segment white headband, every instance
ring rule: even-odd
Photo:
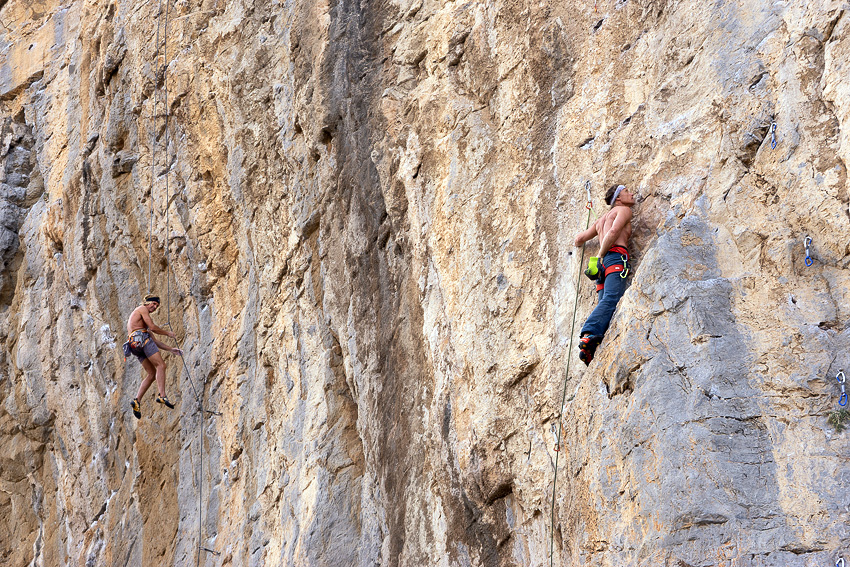
[[[611,201],[607,204],[612,205],[615,203],[621,192],[623,190],[626,188],[624,185],[619,185],[616,189],[611,200]]]

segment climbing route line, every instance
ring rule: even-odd
[[[566,394],[571,360],[573,339],[575,328],[580,287],[585,248],[582,246],[579,268],[576,280],[576,286],[575,299],[565,375],[559,413],[555,451],[554,481],[553,479],[550,527],[550,567],[553,565],[554,553],[554,538],[555,520],[556,490],[559,458],[561,446],[561,437],[563,429],[563,418],[565,410]],[[585,230],[589,227],[593,206],[590,193],[590,182],[586,181],[585,187],[587,194],[587,201],[586,206],[588,213]]]
[[[154,84],[154,107],[151,113],[153,124],[151,131],[151,181],[149,197],[148,263],[147,293],[150,294],[152,287],[152,241],[154,218],[154,191],[156,176],[156,149],[157,145],[156,136],[157,132],[156,123],[157,111],[159,107],[159,89],[157,88],[159,71],[160,65],[159,61],[160,39],[160,15],[162,11],[162,0],[159,0],[157,19],[156,37],[155,46],[154,74],[153,78]]]
[[[156,18],[156,42],[154,72],[154,106],[152,114],[151,155],[150,215],[148,237],[148,272],[147,287],[150,294],[152,287],[152,246],[154,222],[154,193],[157,175],[157,116],[164,116],[164,127],[162,136],[164,165],[162,171],[164,176],[165,204],[163,211],[165,218],[165,231],[164,242],[166,265],[166,305],[167,321],[165,325],[173,334],[174,330],[171,323],[171,286],[172,270],[170,248],[170,204],[171,200],[169,182],[169,118],[167,74],[168,64],[168,34],[171,0],[165,0],[165,7],[163,11],[163,0],[159,0]],[[181,354],[182,366],[194,394],[200,417],[198,435],[199,455],[198,502],[198,541],[196,565],[200,565],[202,552],[218,555],[221,553],[202,545],[203,492],[204,434],[206,414],[220,417],[221,413],[204,408],[203,397],[206,385],[205,378],[201,383],[201,392],[196,388],[184,356]],[[174,341],[176,347],[183,351],[175,336]],[[158,87],[161,73],[162,87]],[[162,111],[159,115],[160,103],[162,103]]]

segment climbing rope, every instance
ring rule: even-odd
[[[171,296],[170,287],[171,273],[170,250],[170,217],[169,164],[169,117],[170,113],[168,103],[167,70],[168,66],[167,53],[167,43],[168,21],[170,9],[170,0],[166,0],[165,27],[165,36],[163,48],[164,53],[163,58],[163,78],[164,112],[165,127],[164,131],[165,159],[165,165],[164,169],[165,181],[166,198],[164,215],[166,220],[166,229],[164,241],[166,256],[166,273],[167,291],[166,295],[167,305],[167,322],[170,327],[171,304],[170,300]]]
[[[848,399],[847,393],[845,388],[846,378],[843,370],[840,370],[836,376],[836,380],[837,380],[840,386],[841,392],[839,399],[839,406],[843,407],[847,405]]]
[[[160,66],[159,60],[160,48],[160,16],[162,12],[162,0],[159,0],[158,8],[156,34],[154,69],[154,103],[151,115],[152,116],[153,126],[151,130],[151,180],[149,200],[148,265],[147,293],[150,294],[152,287],[152,242],[154,218],[154,189],[156,177],[156,156],[157,112],[159,108],[159,90],[157,87],[159,70]],[[167,18],[166,20],[166,34],[167,32]]]
[[[571,360],[573,339],[575,328],[578,302],[581,278],[581,270],[583,263],[585,249],[583,245],[579,265],[579,271],[576,283],[575,302],[574,306],[567,361],[557,429],[555,452],[555,466],[552,493],[550,528],[550,567],[553,565],[554,551],[554,538],[556,491],[558,466],[561,444],[561,436],[563,429],[563,418],[565,411],[564,405],[566,400],[567,385]],[[585,187],[587,194],[587,198],[586,207],[588,211],[586,230],[589,226],[593,210],[593,205],[590,193],[590,181],[586,181]]]
[[[200,477],[198,480],[199,501],[198,518],[198,545],[199,549],[196,565],[200,566],[200,552],[203,551],[219,556],[220,552],[213,550],[201,545],[202,539],[202,513],[203,491],[203,466],[204,444],[205,415],[208,413],[217,416],[221,416],[221,413],[204,408],[202,398],[198,393],[190,374],[184,356],[181,355],[182,366],[191,385],[198,405],[200,416],[200,422],[199,439],[200,443],[199,462]],[[175,337],[175,345],[182,350]],[[169,323],[168,328],[173,331]]]
[[[168,62],[167,50],[168,44],[168,34],[171,0],[165,0],[165,10],[163,11],[162,0],[159,0],[156,21],[156,41],[154,75],[154,92],[153,129],[151,137],[151,174],[148,270],[148,294],[152,287],[152,244],[154,217],[154,187],[156,182],[157,114],[162,100],[163,105],[164,129],[163,136],[164,150],[165,202],[164,213],[166,222],[164,243],[166,260],[166,305],[167,321],[164,325],[174,334],[171,322],[171,284],[172,271],[170,251],[170,225],[169,148],[169,118],[167,74]],[[217,556],[221,553],[202,545],[203,487],[204,431],[206,413],[220,417],[221,413],[206,409],[203,404],[203,394],[207,380],[203,380],[201,393],[196,389],[184,357],[181,353],[182,367],[191,385],[200,415],[199,438],[200,455],[199,459],[198,498],[198,551],[196,564],[200,566],[201,552],[207,552]],[[158,87],[160,69],[162,73],[162,96]],[[174,342],[176,347],[183,351],[175,336]],[[160,50],[162,57],[160,64]]]
[[[183,368],[189,381],[195,396],[195,398],[198,404],[199,411],[219,416],[222,414],[205,408],[204,409],[202,397],[198,392],[191,377],[191,375],[186,364],[185,357],[181,355],[181,359]],[[174,341],[175,345],[179,350],[183,351],[183,349],[175,337]],[[170,323],[165,324],[173,333],[173,329]],[[205,381],[202,385],[205,386]]]
[[[810,253],[810,246],[812,242],[812,238],[806,235],[804,247],[805,246],[806,255],[805,260],[805,264],[807,267],[811,267],[813,263],[813,260]]]

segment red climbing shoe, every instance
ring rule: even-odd
[[[156,400],[154,400],[158,403],[163,404],[167,407],[171,409],[175,407],[173,403],[166,397],[168,396],[157,396]]]
[[[602,340],[602,336],[588,335],[580,337],[579,346],[579,358],[588,366],[593,359],[596,349]]]
[[[134,398],[131,402],[131,407],[134,415],[137,419],[141,419],[140,404],[137,398]]]

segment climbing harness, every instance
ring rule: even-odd
[[[135,349],[139,350],[142,349],[152,340],[150,335],[146,329],[136,329],[131,332],[128,338],[128,342],[131,349]]]
[[[604,289],[604,282],[608,275],[615,273],[619,273],[621,279],[626,279],[630,271],[630,267],[628,251],[624,248],[619,246],[614,246],[608,251],[611,252],[620,253],[620,260],[623,264],[613,264],[607,267],[602,264],[604,270],[601,277],[597,277],[596,291],[598,292]]]
[[[609,250],[620,254],[620,259],[623,265],[615,264],[605,268],[605,277],[611,273],[618,272],[621,278],[623,279],[627,278],[630,269],[628,252],[624,247],[614,246]]]
[[[805,241],[805,252],[806,250],[805,264],[807,267],[811,267],[813,263],[813,259],[811,257],[810,251],[810,247],[812,240],[811,236],[806,236]]]
[[[846,378],[843,370],[840,370],[836,377],[841,389],[841,394],[839,398],[839,406],[843,407],[847,405],[848,398],[847,393],[845,388]]]
[[[772,122],[770,128],[769,132],[771,136],[771,149],[775,149],[777,145],[776,134],[776,130],[777,126],[775,122]]]
[[[128,335],[128,341],[123,344],[122,347],[125,362],[128,357],[132,355],[140,355],[144,353],[144,348],[152,339],[147,329],[135,329]]]
[[[563,418],[565,411],[565,405],[567,385],[571,360],[573,339],[575,328],[581,278],[579,274],[576,280],[576,285],[575,300],[568,352],[561,403],[560,406],[561,410],[559,415],[557,428],[556,443],[554,449],[555,453],[554,476],[552,490],[552,496],[550,526],[550,567],[553,567],[555,511],[558,464],[561,446],[561,437],[563,430]],[[585,207],[588,211],[586,226],[585,230],[589,227],[593,206],[590,191],[590,181],[588,180],[585,184],[587,196],[587,201]],[[579,270],[584,265],[584,246],[582,246],[582,251],[579,263]]]

